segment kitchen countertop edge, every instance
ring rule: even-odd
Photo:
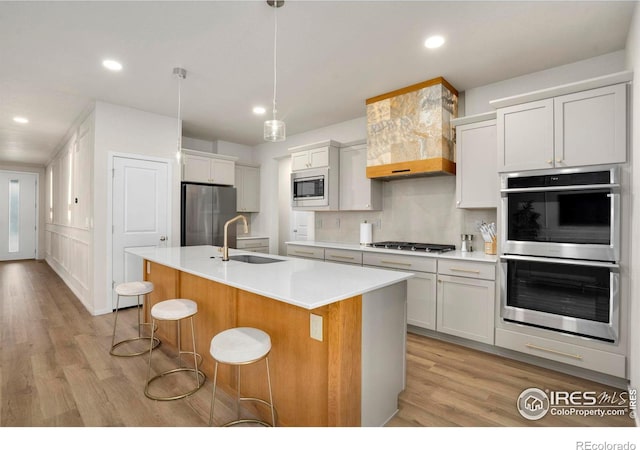
[[[338,249],[391,254],[432,258],[451,259],[467,261],[490,263],[494,264],[498,262],[498,255],[489,255],[479,251],[469,252],[464,252],[457,250],[441,253],[414,252],[410,251],[376,248],[365,245],[344,243],[317,241],[287,241],[285,244]]]
[[[218,255],[218,247],[210,246],[193,246],[191,247],[141,247],[127,248],[126,252],[146,260],[206,279],[309,310],[311,310],[386,287],[413,277],[414,273],[393,271],[375,268],[353,266],[349,267],[335,263],[302,259],[277,255],[267,255],[271,258],[283,260],[287,264],[249,264],[233,260],[224,264],[218,256],[211,260],[210,254]],[[230,249],[230,255],[253,255],[253,253],[240,250]],[[303,282],[293,277],[301,277],[304,273],[308,276]],[[350,272],[358,268],[360,272]],[[324,279],[316,281],[318,276]]]

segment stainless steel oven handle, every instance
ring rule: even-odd
[[[530,261],[534,262],[567,264],[574,265],[609,268],[607,269],[617,272],[619,269],[619,265],[614,263],[598,261],[581,260],[545,257],[530,256],[516,255],[500,255],[500,260]]]
[[[620,190],[620,184],[593,184],[591,185],[581,185],[559,186],[546,186],[542,187],[520,188],[504,188],[499,191],[502,193],[515,193],[538,192],[565,191],[578,191],[600,189],[610,189],[615,192]]]

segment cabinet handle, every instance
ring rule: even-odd
[[[311,255],[315,254],[313,252],[303,251],[294,250],[294,253],[299,254]]]
[[[550,353],[568,357],[573,358],[578,360],[582,360],[584,358],[580,355],[567,353],[552,349],[541,347],[538,346],[533,344],[528,343],[524,345],[531,349],[542,351]]]
[[[550,159],[545,162],[548,164],[552,164],[553,162],[554,161]]]
[[[337,258],[339,259],[343,259],[354,260],[355,258],[350,256],[334,255],[329,255],[329,257]]]
[[[462,272],[467,273],[480,274],[480,272],[479,270],[475,270],[458,268],[452,268],[454,267],[450,268],[451,271]]]
[[[409,267],[412,265],[409,263],[405,263],[393,261],[383,260],[381,260],[381,263],[386,264],[392,264],[404,266]]]
[[[557,164],[558,163],[562,163],[560,162],[564,161],[560,158],[556,159]]]

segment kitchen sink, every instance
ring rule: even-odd
[[[253,255],[234,255],[229,257],[230,260],[240,261],[252,264],[265,264],[284,261],[284,260],[270,258],[261,256]]]

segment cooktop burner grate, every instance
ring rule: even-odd
[[[427,252],[435,252],[439,253],[456,250],[454,245],[440,244],[419,243],[395,241],[382,241],[370,244],[370,247],[410,251]]]

